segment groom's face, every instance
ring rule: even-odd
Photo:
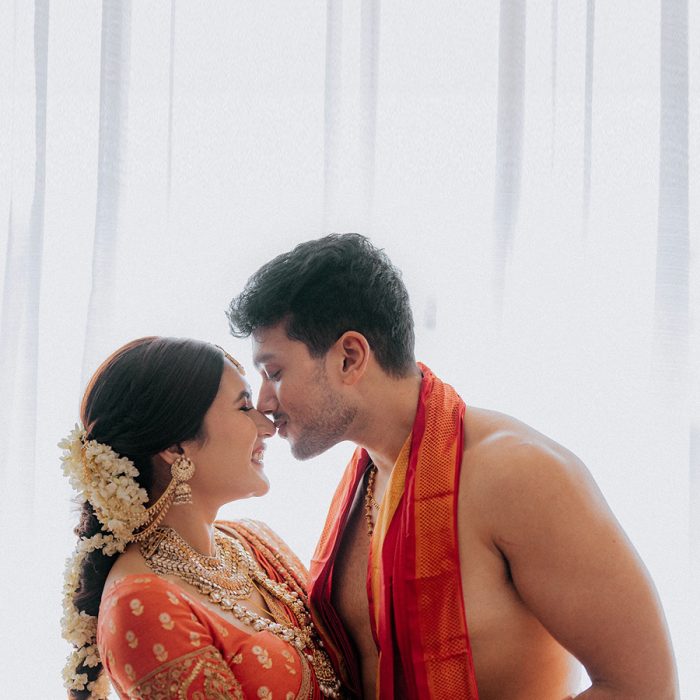
[[[350,405],[327,371],[327,359],[332,352],[321,358],[312,358],[305,343],[288,338],[282,324],[273,327],[258,329],[253,335],[253,361],[263,380],[257,404],[258,410],[270,416],[274,421],[280,436],[289,440],[292,453],[297,459],[307,459],[316,456],[346,438],[348,429],[356,415],[356,409]]]

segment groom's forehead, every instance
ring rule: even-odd
[[[291,349],[290,345],[292,344],[283,327],[279,326],[275,327],[256,329],[252,335],[253,351],[253,361],[256,366],[275,360],[279,360],[288,353]]]
[[[253,354],[253,362],[256,368],[269,363],[287,361],[291,359],[301,360],[311,358],[309,351],[305,343],[288,337],[285,329],[281,324],[272,328],[258,329],[252,334]]]

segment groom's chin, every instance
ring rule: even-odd
[[[321,453],[308,451],[307,449],[301,448],[296,444],[291,446],[291,450],[292,456],[296,459],[300,461],[305,461],[312,458],[316,456]]]
[[[311,459],[323,453],[327,448],[320,445],[301,440],[293,441],[289,440],[291,452],[294,458],[300,461],[303,461]]]

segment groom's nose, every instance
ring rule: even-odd
[[[269,380],[263,380],[258,397],[256,409],[260,412],[266,414],[275,412],[277,409],[279,404],[272,384]]]

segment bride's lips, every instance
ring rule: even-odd
[[[252,463],[259,467],[264,467],[264,458],[265,446],[260,446],[253,451],[251,458]]]

